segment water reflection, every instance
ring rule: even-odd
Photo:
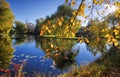
[[[41,75],[47,74],[46,75],[56,76],[62,73],[64,73],[70,70],[72,65],[81,65],[81,63],[85,63],[86,64],[90,62],[94,62],[93,61],[100,56],[96,53],[99,51],[102,51],[102,43],[104,46],[105,41],[101,41],[104,43],[98,42],[100,43],[95,43],[98,41],[94,40],[92,41],[92,38],[91,40],[92,42],[86,44],[87,43],[77,43],[78,40],[71,40],[59,38],[46,38],[42,37],[35,35],[37,36],[27,35],[16,35],[13,37],[13,41],[12,43],[10,37],[2,38],[1,37],[0,44],[0,50],[5,51],[0,53],[1,58],[0,63],[0,68],[3,68],[2,64],[3,65],[4,63],[4,67],[8,68],[8,66],[13,75],[11,76],[14,76],[14,74],[18,73],[19,69],[20,70],[27,72],[27,74],[30,74],[35,72],[40,73],[38,72],[42,73]],[[3,53],[9,53],[9,56],[2,56]],[[13,50],[12,45],[14,48],[15,49],[13,58],[12,59],[13,51]],[[6,66],[4,61],[8,62],[8,64]],[[95,56],[92,53],[96,54]],[[5,59],[9,59],[9,61],[7,60]],[[11,60],[11,64],[10,66],[10,62]],[[89,50],[87,50],[88,47]],[[94,43],[96,44],[91,44]],[[5,58],[8,57],[10,58]],[[3,62],[1,62],[2,61],[3,59]],[[13,43],[13,46],[12,44]],[[86,47],[87,45],[87,48]],[[95,50],[97,51],[94,51]]]
[[[10,64],[11,60],[13,56],[13,53],[14,49],[12,47],[12,41],[10,37],[8,36],[4,37],[0,37],[0,71],[7,71],[5,70],[9,68],[8,67]]]
[[[76,40],[68,40],[64,39],[50,38],[42,38],[41,44],[41,48],[45,51],[45,54],[46,58],[52,58],[53,61],[54,59],[54,64],[58,69],[62,69],[66,68],[75,63],[75,60],[76,54],[74,54],[71,50],[72,46],[76,43]]]
[[[103,38],[97,38],[99,37],[95,38],[91,38],[89,39],[89,43],[85,43],[87,44],[87,48],[90,52],[91,51],[92,54],[96,55],[97,53],[101,53],[102,54],[108,51],[108,47],[109,45],[107,43],[107,39]]]
[[[15,40],[14,44],[16,45],[20,45],[24,43],[26,38],[26,35],[24,35],[20,34],[22,35],[18,34],[20,35],[17,34],[13,36],[14,40]]]

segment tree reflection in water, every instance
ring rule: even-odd
[[[6,37],[0,37],[0,71],[6,72],[6,71],[8,68],[10,64],[11,60],[13,56],[13,53],[14,49],[12,47],[12,41],[10,37],[8,36],[4,36]]]
[[[53,59],[54,63],[53,64],[56,68],[61,69],[61,70],[66,68],[73,64],[75,64],[75,60],[76,54],[74,54],[71,50],[71,49],[76,42],[76,40],[61,39],[59,38],[39,38],[41,39],[36,38],[37,46],[35,47],[41,47],[45,52],[45,56],[46,58],[50,58]]]
[[[96,55],[98,53],[102,53],[100,54],[107,52],[108,50],[111,46],[107,43],[107,39],[105,38],[95,37],[93,38],[89,38],[89,43],[85,43],[87,44],[87,48],[91,53],[92,51],[92,54]]]

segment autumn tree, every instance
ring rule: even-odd
[[[75,22],[73,23],[71,23],[71,18],[74,16],[73,13],[74,10],[69,6],[64,5],[60,5],[57,9],[57,12],[52,15],[50,16],[52,17],[47,17],[46,20],[42,23],[42,27],[41,30],[40,35],[57,35],[61,37],[74,37],[76,32],[77,32],[80,27],[80,21],[75,18]]]
[[[4,0],[0,0],[0,32],[1,36],[3,34],[8,34],[10,31],[13,23],[14,17],[14,16],[11,9],[10,10],[10,6],[9,3]]]
[[[93,21],[96,17],[100,19],[107,15],[109,11],[112,7],[113,5],[115,13],[114,16],[118,19],[120,18],[120,1],[118,0],[83,0],[79,1],[79,6],[77,6],[77,2],[74,0],[65,0],[66,4],[70,4],[68,5],[75,7],[73,6],[77,7],[75,13],[74,11],[74,16],[71,20],[73,21],[70,23],[74,23],[75,18],[79,16],[85,19],[85,21],[87,20],[91,20],[91,24],[92,23],[95,29],[94,21],[93,23],[92,19]],[[109,33],[104,36],[104,37],[108,39],[107,41],[115,46],[118,46],[118,43],[116,39],[114,34],[111,34]],[[119,29],[113,30],[115,29],[111,30],[116,32],[114,33],[118,33],[119,31]],[[113,27],[117,25],[114,24],[114,18],[113,21]],[[118,24],[119,26],[120,24],[120,20],[118,20]],[[103,21],[105,20],[100,20]],[[104,28],[103,31],[104,33]],[[82,20],[81,18],[80,20]],[[117,28],[119,28],[118,26]],[[92,30],[94,31],[96,30]]]
[[[119,28],[120,24],[119,21],[120,21],[120,17],[116,17],[116,12],[114,12],[108,15],[105,19],[107,19],[105,21],[107,21],[109,23],[109,27],[111,28],[113,36],[116,37],[117,34],[119,34],[120,31],[120,28]],[[116,27],[118,28],[116,29]],[[118,27],[117,26],[118,26]]]

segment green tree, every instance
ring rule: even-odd
[[[17,33],[20,34],[18,33],[22,34],[26,33],[26,27],[24,23],[20,21],[15,21],[15,29],[16,33]]]
[[[36,25],[34,31],[34,33],[39,34],[42,26],[42,22],[45,20],[42,18],[36,20]]]
[[[4,0],[0,0],[0,32],[1,36],[3,34],[9,34],[10,30],[11,30],[14,19],[14,16],[10,8],[10,7],[9,3]]]

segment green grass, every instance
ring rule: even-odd
[[[117,39],[120,39],[120,36],[116,36]]]
[[[76,37],[59,37],[59,39],[65,39],[74,40],[78,40],[80,38]]]
[[[53,38],[64,39],[68,39],[73,40],[71,39],[76,40],[80,38],[78,37],[61,37],[57,35],[42,35],[42,37],[49,38]]]
[[[59,37],[58,35],[42,35],[42,37],[50,38]]]

